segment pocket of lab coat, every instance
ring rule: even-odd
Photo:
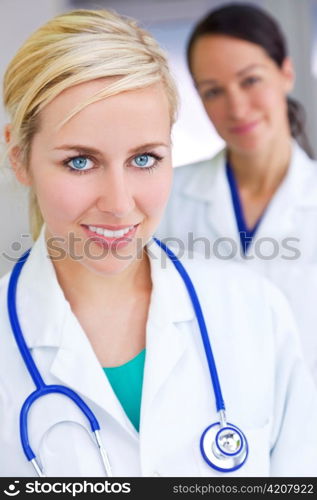
[[[100,476],[105,476],[98,449],[94,440],[94,437],[90,430],[80,423],[73,421],[63,421],[55,424],[47,429],[41,439],[38,454],[41,463],[44,469],[45,473],[48,477],[78,477],[85,476],[89,477]]]
[[[201,476],[236,477],[251,477],[270,476],[270,423],[268,422],[261,427],[246,429],[241,429],[244,433],[247,439],[249,448],[249,453],[246,461],[242,467],[234,472],[224,473],[219,472],[208,465],[203,458],[200,452],[200,443],[197,443],[196,448],[196,454],[199,460],[198,467]]]

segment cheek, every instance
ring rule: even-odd
[[[272,115],[276,115],[278,114],[285,113],[286,107],[287,107],[285,94],[282,89],[276,88],[268,87],[256,93],[255,93],[253,102],[257,107],[262,109],[264,112],[266,111]]]
[[[218,101],[220,102],[214,103],[203,103],[207,114],[209,118],[217,130],[220,130],[225,121],[225,119],[227,115],[227,111],[224,102]]]
[[[85,189],[84,183],[75,182],[81,179],[74,179],[70,173],[69,175],[64,175],[38,176],[35,178],[34,187],[37,197],[44,219],[47,222],[52,219],[57,221],[60,220],[69,221],[79,216],[83,209],[90,201],[89,190]]]
[[[139,208],[145,214],[152,217],[160,217],[167,203],[171,188],[172,180],[172,166],[162,168],[160,172],[147,173],[141,174],[148,177],[138,188],[136,201]]]

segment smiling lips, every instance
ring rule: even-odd
[[[238,134],[240,134],[241,135],[249,132],[255,128],[259,122],[259,120],[258,120],[247,123],[236,126],[235,126],[229,129],[231,133]]]
[[[133,237],[136,231],[139,224],[134,225],[126,226],[101,226],[85,225],[83,226],[86,231],[92,240],[96,243],[103,246],[114,246],[117,248],[127,245]]]

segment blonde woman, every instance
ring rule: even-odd
[[[0,473],[4,476],[50,475],[55,476],[175,476],[264,475],[311,476],[317,473],[317,438],[311,431],[317,418],[317,401],[313,386],[300,355],[296,333],[287,304],[277,291],[266,283],[233,267],[221,269],[184,259],[184,266],[152,237],[167,202],[172,176],[170,132],[175,118],[177,95],[164,55],[151,36],[129,20],[110,12],[82,10],[59,15],[34,33],[20,49],[5,72],[4,101],[12,121],[5,130],[10,161],[17,179],[31,189],[31,208],[35,245],[0,282],[1,334],[0,365]]]

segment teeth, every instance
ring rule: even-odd
[[[114,231],[93,226],[88,226],[89,230],[105,237],[112,238],[118,238],[122,237],[126,234],[133,229],[134,226],[130,226],[126,228]]]

